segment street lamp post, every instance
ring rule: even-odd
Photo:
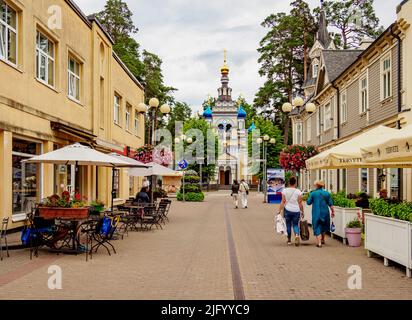
[[[265,136],[258,138],[256,142],[260,145],[263,144],[263,182],[266,183],[267,181],[267,152],[268,144],[276,145],[276,140],[275,138],[271,138],[267,135],[265,135]],[[263,203],[267,203],[267,186],[263,184],[264,199]]]
[[[288,103],[284,103],[282,107],[282,111],[286,114],[290,114],[291,112],[295,107],[298,108],[298,112],[300,115],[301,109],[305,103],[305,101],[300,97],[295,97],[297,98],[293,99],[292,103],[286,102]],[[313,103],[307,103],[305,107],[305,110],[310,114],[314,113],[316,110],[316,105]]]
[[[288,102],[283,104],[282,109],[282,111],[286,114],[290,114],[292,110],[296,107],[298,110],[298,115],[300,116],[302,109],[302,108],[305,104],[305,102],[302,97],[297,97],[290,103]],[[313,103],[307,103],[305,107],[305,111],[309,114],[313,114],[316,110],[316,105]]]
[[[158,110],[160,103],[157,98],[151,98],[149,101],[149,107],[144,104],[145,103],[140,103],[137,108],[137,111],[142,114],[145,114],[149,112],[149,116],[151,123],[151,133],[147,140],[148,144],[152,144],[154,146],[156,141],[155,140],[155,135],[157,124],[157,120]],[[169,114],[171,110],[170,105],[165,104],[160,107],[160,111],[163,116]],[[156,183],[155,176],[151,176],[151,196],[153,201],[154,188],[156,187]],[[150,111],[149,109],[150,106]]]

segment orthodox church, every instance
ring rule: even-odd
[[[232,88],[229,87],[229,68],[227,62],[227,53],[225,49],[224,64],[221,69],[221,85],[218,89],[218,96],[213,107],[211,102],[204,110],[203,117],[216,132],[219,140],[220,150],[217,162],[217,168],[215,177],[215,181],[222,186],[227,186],[232,184],[234,180],[247,179],[248,152],[247,143],[247,129],[245,128],[246,112],[239,101],[232,100]]]

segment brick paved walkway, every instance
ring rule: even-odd
[[[363,249],[357,249],[346,247],[336,240],[329,240],[326,247],[318,249],[311,242],[300,247],[287,247],[284,238],[273,233],[273,214],[275,207],[261,204],[261,197],[252,194],[248,210],[234,210],[227,192],[209,194],[203,204],[174,203],[170,215],[172,220],[164,229],[151,232],[132,232],[122,241],[115,241],[118,255],[108,256],[103,250],[87,263],[84,256],[60,256],[41,252],[40,257],[30,262],[26,251],[12,251],[10,257],[0,263],[0,299],[195,299],[234,299],[235,292],[239,298],[243,293],[246,299],[412,299],[412,280],[405,277],[403,268],[396,267],[384,267],[381,259],[368,259]],[[360,265],[363,273],[363,290],[349,290],[347,286],[347,268],[352,265]],[[59,265],[63,271],[63,290],[48,290],[47,283],[49,275],[47,271],[50,265]]]

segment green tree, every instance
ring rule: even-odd
[[[267,160],[268,160],[267,167],[270,168],[279,168],[280,164],[279,163],[279,156],[284,147],[282,132],[273,122],[260,116],[256,116],[253,120],[256,126],[260,131],[261,136],[267,135],[271,138],[275,138],[277,143],[273,145],[268,143],[268,150],[267,148],[268,153]],[[249,149],[249,154],[252,155],[252,143],[256,143],[254,142],[252,133],[249,133],[248,145]],[[259,176],[262,178],[263,164],[261,164],[261,168]],[[263,152],[263,150],[260,151]]]
[[[177,102],[172,106],[171,111],[168,122],[166,126],[166,128],[172,133],[173,139],[175,136],[175,123],[179,121],[184,123],[189,120],[192,114],[192,110],[188,104],[184,102]]]
[[[211,131],[208,123],[203,119],[192,118],[185,122],[183,128],[183,132],[186,133],[191,129],[198,129],[202,132],[204,139],[203,144],[204,142],[204,154],[206,159],[207,151],[208,139],[211,134],[215,141],[215,159],[217,159],[218,153],[218,139],[216,135]],[[202,175],[205,180],[209,182],[214,175],[216,170],[216,162],[208,163],[206,160],[204,165],[202,165]],[[197,171],[195,172],[200,172],[200,164],[190,164],[188,169]],[[192,155],[195,157],[198,155]]]
[[[367,37],[371,38],[375,38],[383,32],[383,28],[379,26],[379,18],[376,16],[374,8],[374,0],[341,0],[337,1],[325,0],[323,3],[323,8],[329,25],[337,29],[339,32],[334,35],[337,46],[344,49],[357,48],[363,38]],[[321,8],[315,9],[315,13],[319,14]]]
[[[143,77],[144,78],[146,87],[145,88],[146,102],[148,103],[151,98],[155,97],[159,99],[163,103],[167,103],[171,104],[175,101],[171,94],[178,89],[171,87],[165,86],[164,81],[164,77],[162,71],[162,61],[160,57],[153,53],[143,50],[143,62],[144,66]]]
[[[104,10],[97,14],[97,17],[102,24],[106,30],[111,36],[115,43],[122,41],[134,34],[137,33],[138,29],[134,24],[132,18],[133,14],[124,1],[120,0],[107,0]]]
[[[308,51],[313,44],[316,27],[314,18],[307,3],[302,0],[296,0],[291,3],[292,8],[290,14],[282,13],[271,14],[263,21],[262,26],[268,29],[268,32],[262,40],[258,50],[260,57],[258,61],[261,66],[259,72],[260,76],[266,78],[265,84],[259,90],[256,95],[254,103],[255,107],[259,108],[262,115],[272,119],[283,131],[285,144],[289,143],[290,118],[282,113],[281,107],[285,101],[292,102],[293,96],[302,93],[301,87],[305,78],[305,68],[307,65],[308,55]]]

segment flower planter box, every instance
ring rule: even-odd
[[[305,218],[310,226],[312,223],[312,205],[307,205],[305,202],[304,204],[304,214]]]
[[[89,209],[88,207],[80,208],[60,208],[46,207],[43,207],[39,208],[39,213],[40,217],[44,218],[49,220],[58,218],[61,219],[84,219],[88,218],[89,214]]]
[[[371,214],[365,214],[365,248],[368,253],[368,257],[371,257],[371,253],[375,253],[383,257],[385,266],[389,266],[389,260],[393,261],[406,267],[406,273],[407,277],[412,277],[412,225],[410,222],[384,217],[378,216]]]
[[[347,243],[346,232],[345,233],[346,226],[349,222],[354,220],[358,218],[358,214],[362,212],[360,208],[349,208],[335,207],[335,216],[333,220],[333,221],[335,225],[335,230],[332,234],[331,232],[332,237],[332,239],[334,235],[338,236],[342,238],[344,244],[346,244]],[[332,220],[331,218],[331,222],[332,224]]]

